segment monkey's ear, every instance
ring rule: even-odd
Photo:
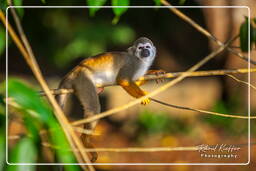
[[[132,46],[128,48],[127,51],[129,54],[133,55],[135,50],[134,46]]]

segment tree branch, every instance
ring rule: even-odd
[[[210,114],[212,115],[225,117],[232,118],[247,119],[256,119],[256,116],[249,116],[251,117],[240,115],[225,114],[223,113],[214,112],[198,109],[196,109],[189,107],[180,106],[167,103],[151,98],[150,98],[151,100],[163,105],[168,106],[174,108],[185,110],[197,112],[202,113]]]
[[[21,52],[23,56],[42,88],[45,92],[48,99],[53,107],[55,115],[63,129],[66,136],[73,150],[74,148],[75,150],[75,144],[77,145],[78,149],[82,149],[83,147],[81,142],[77,136],[76,135],[72,127],[65,116],[63,112],[50,92],[50,90],[46,82],[43,77],[35,58],[31,48],[25,34],[23,30],[19,19],[14,9],[11,7],[10,9],[14,18],[14,20],[16,24],[21,38],[24,44],[24,47],[12,28],[10,34],[14,41],[17,46]],[[80,153],[74,150],[74,153],[76,157],[79,162],[86,161],[84,162],[90,163],[89,157],[88,157],[86,153],[80,152]],[[9,27],[7,26],[10,26],[5,19],[3,12],[0,9],[0,18],[3,23],[6,27],[7,31],[9,31]],[[94,171],[94,168],[90,165],[88,166],[89,170]],[[11,5],[11,1],[9,1],[10,6]],[[82,156],[83,160],[81,159],[80,155]]]
[[[214,36],[205,29],[198,24],[194,21],[179,10],[175,8],[169,8],[169,10],[175,14],[183,20],[191,25],[196,29],[207,37],[215,42],[220,46],[223,46],[223,43],[220,41]],[[252,64],[256,65],[256,61],[252,61],[254,60],[248,58],[244,56],[239,52],[229,47],[228,46],[227,50],[244,60],[251,63]],[[171,3],[165,0],[161,0],[161,3],[166,6],[172,6]]]

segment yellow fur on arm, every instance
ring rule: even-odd
[[[118,83],[127,93],[136,98],[139,98],[147,94],[137,86],[136,83],[127,81],[128,80],[121,80],[119,81],[118,82]]]

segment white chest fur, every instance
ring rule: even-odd
[[[133,77],[133,80],[136,80],[140,77],[144,76],[148,70],[152,63],[153,62],[146,62],[141,64],[143,65],[139,67],[139,68],[135,73]]]

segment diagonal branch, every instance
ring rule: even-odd
[[[60,123],[69,142],[73,150],[74,148],[75,150],[75,145],[77,145],[78,149],[82,149],[83,147],[81,142],[77,136],[76,135],[72,127],[65,116],[63,112],[50,92],[50,90],[46,82],[43,77],[35,58],[31,48],[22,28],[20,21],[14,9],[10,8],[14,18],[16,24],[20,35],[25,47],[23,45],[18,37],[12,29],[11,30],[10,34],[16,44],[20,50],[24,58],[30,67],[33,73],[40,84],[42,88],[45,92],[52,106],[53,106],[56,117]],[[90,161],[86,153],[84,153],[80,152],[80,154],[74,150],[74,153],[77,158],[79,162],[86,161],[84,162],[90,163]],[[0,18],[6,27],[7,31],[9,31],[9,27],[11,26],[9,24],[6,17],[6,21],[3,13],[1,9],[0,12]],[[88,166],[89,170],[94,170],[94,168],[90,165],[91,166]],[[83,160],[81,159],[80,155],[82,156]]]
[[[214,36],[205,29],[198,24],[190,18],[184,14],[179,10],[175,8],[169,8],[169,10],[175,14],[183,20],[190,24],[191,25],[196,29],[207,37],[215,42],[220,46],[223,46],[223,43],[220,41]],[[252,64],[256,65],[256,61],[252,61],[254,60],[248,58],[235,50],[229,47],[228,46],[227,50],[244,60],[251,63]],[[161,3],[166,6],[173,6],[169,2],[165,0],[161,0]]]
[[[53,107],[55,115],[63,129],[65,134],[71,145],[74,149],[76,145],[78,149],[83,149],[83,146],[80,139],[78,138],[69,122],[65,116],[64,112],[62,110],[56,101],[54,97],[50,92],[50,90],[46,82],[43,77],[38,64],[36,60],[31,47],[27,39],[15,10],[12,8],[10,8],[19,33],[21,38],[28,53],[27,60],[27,61],[31,61],[31,65],[30,67],[35,75],[42,88],[45,92],[49,101]],[[87,154],[80,151],[80,155],[82,156],[84,162],[89,163],[90,163],[90,160]],[[92,171],[94,170],[93,166],[92,165],[88,165],[88,169]],[[79,151],[78,153],[74,151],[74,155],[75,154],[77,158],[81,160],[79,156]]]
[[[255,90],[256,90],[256,87],[248,82],[244,81],[241,80],[232,75],[228,74],[226,75],[228,76],[236,81],[247,85]]]

